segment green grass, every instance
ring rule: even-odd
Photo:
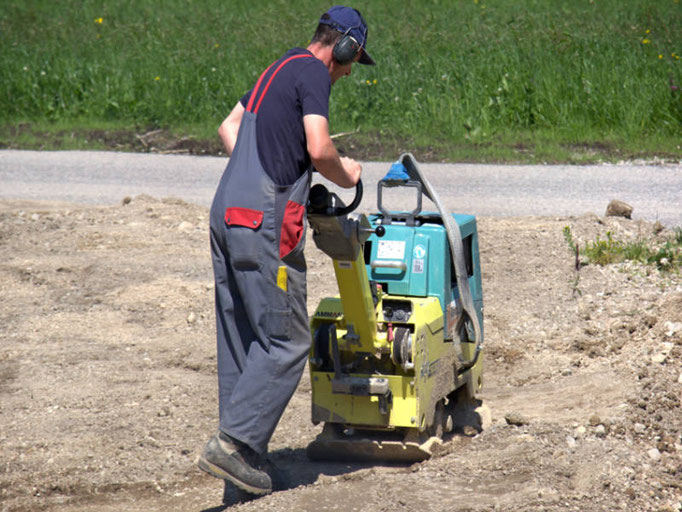
[[[594,241],[587,241],[583,247],[579,247],[574,240],[570,226],[565,226],[563,230],[564,237],[571,251],[577,258],[581,255],[590,263],[602,266],[627,261],[631,261],[655,266],[662,271],[676,271],[682,268],[682,228],[674,228],[673,235],[662,241],[639,239],[625,242],[614,239],[610,231],[606,231],[606,240],[597,236]],[[575,266],[579,270],[580,262]]]
[[[409,145],[451,160],[588,162],[600,159],[616,160],[656,154],[671,159],[682,159],[682,5],[679,0],[528,0],[522,1],[500,0],[374,0],[355,2],[370,25],[368,48],[379,65],[375,67],[358,66],[334,87],[330,108],[333,132],[356,132],[342,140],[375,148]],[[207,0],[201,4],[169,0],[131,0],[122,2],[8,0],[0,4],[0,138],[5,146],[29,145],[47,132],[50,140],[60,140],[59,134],[85,126],[100,130],[113,126],[139,133],[160,127],[201,138],[213,138],[218,125],[266,66],[290,46],[306,46],[319,16],[330,4],[314,0],[256,2]],[[27,142],[12,137],[18,125],[30,127],[22,131]]]

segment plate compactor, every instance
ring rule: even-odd
[[[470,215],[445,213],[439,199],[411,154],[403,154],[378,184],[378,214],[348,216],[360,204],[363,183],[359,182],[352,203],[347,206],[320,183],[311,189],[307,215],[316,246],[332,258],[340,296],[323,298],[311,320],[312,345],[309,360],[312,394],[312,423],[325,423],[322,432],[307,448],[308,457],[321,460],[420,461],[431,457],[435,445],[442,444],[442,436],[471,420],[475,394],[482,385],[483,310],[476,219]],[[392,187],[409,187],[407,194],[416,194],[416,208],[410,212],[385,210],[381,197]],[[439,211],[431,213],[421,211],[422,194],[431,200]]]

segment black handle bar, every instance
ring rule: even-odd
[[[362,181],[359,179],[355,186],[355,195],[352,202],[347,207],[335,193],[330,193],[323,184],[317,184],[311,188],[308,208],[309,212],[331,216],[343,216],[348,214],[355,210],[359,205],[362,199],[363,193],[363,188]],[[333,206],[338,203],[342,206]]]

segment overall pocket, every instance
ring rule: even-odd
[[[283,341],[288,341],[291,337],[291,319],[292,313],[291,308],[283,309],[285,310],[270,308],[268,308],[264,317],[264,323],[263,327],[268,337]]]
[[[263,221],[263,211],[239,207],[227,207],[225,213],[225,221],[227,228],[226,236],[231,260],[234,268],[238,270],[257,270],[261,267],[262,241],[259,231]]]
[[[285,208],[280,235],[280,244],[279,251],[280,259],[292,263],[297,260],[305,245],[305,237],[306,219],[304,218],[305,212],[305,206],[292,201],[288,201]]]

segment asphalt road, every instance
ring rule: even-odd
[[[580,215],[590,212],[603,215],[610,200],[618,198],[634,207],[633,219],[659,220],[666,226],[682,226],[682,165],[635,165],[547,166],[543,165],[419,164],[448,210],[480,216],[553,216]],[[46,200],[94,204],[117,204],[125,197],[144,193],[158,198],[175,197],[209,207],[216,186],[227,162],[227,158],[103,152],[49,152],[2,150],[0,154],[0,199]],[[389,162],[368,162],[363,164],[363,182],[366,190],[359,211],[374,211],[376,203],[376,183],[390,168]],[[387,207],[396,210],[410,210],[417,203],[411,191],[402,192],[393,191],[386,195]],[[351,200],[352,192],[335,189],[346,200]],[[426,199],[423,208],[433,210],[433,205]],[[323,181],[317,174],[314,181]]]

